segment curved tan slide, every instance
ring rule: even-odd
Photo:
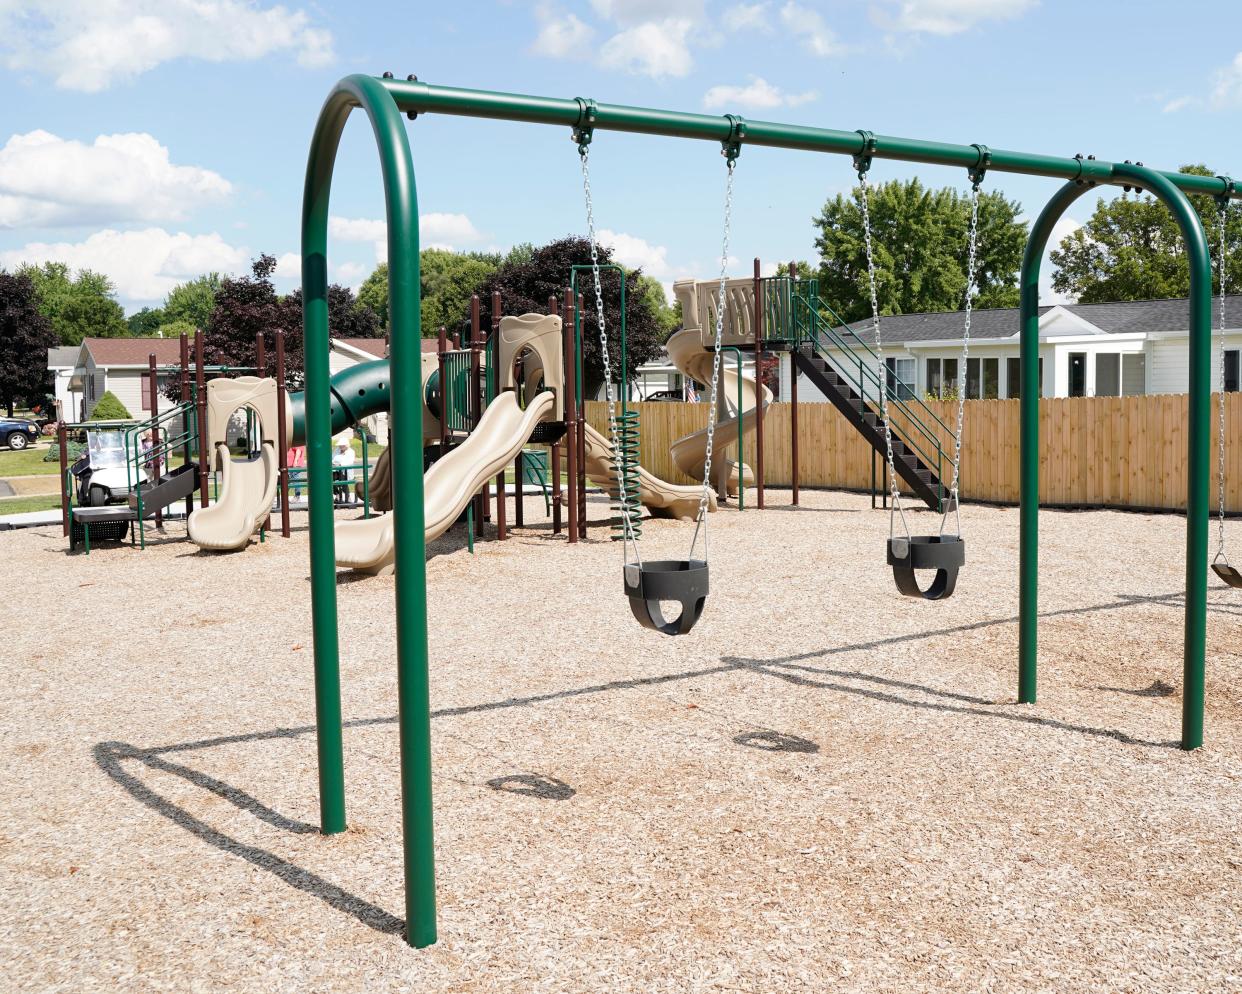
[[[701,329],[688,328],[673,335],[665,345],[670,359],[682,374],[700,383],[711,384],[713,354],[703,348]],[[728,415],[715,423],[714,448],[718,452],[738,441],[738,373],[727,357],[722,356],[718,393]],[[707,429],[705,428],[677,440],[670,446],[674,462],[681,471],[692,478],[702,479],[706,460]],[[756,382],[752,377],[742,375],[741,379],[742,391],[742,413],[751,415],[743,419],[744,435],[751,436],[755,428]],[[717,490],[727,484],[729,495],[737,495],[739,483],[739,468],[735,460],[722,460],[718,471],[714,469],[713,474],[717,479]],[[748,464],[741,467],[744,485],[753,484],[753,474]],[[764,409],[772,400],[771,390],[762,387]]]
[[[534,398],[525,410],[520,408],[514,391],[506,391],[498,396],[486,409],[477,426],[465,442],[437,461],[424,476],[425,539],[429,542],[446,532],[485,482],[499,473],[516,456],[538,424],[554,410],[556,397],[552,391],[544,391]],[[394,563],[393,514],[337,523],[335,530],[336,560],[339,567],[375,574],[390,570]]]
[[[699,485],[677,485],[668,483],[639,466],[640,500],[655,516],[669,517],[681,520],[696,520],[702,491]],[[589,425],[585,423],[585,472],[590,479],[612,491],[615,474],[615,464],[612,445],[609,439]],[[708,511],[717,511],[716,493],[709,493]]]
[[[385,448],[370,469],[366,494],[369,498],[372,511],[383,513],[392,509],[391,483],[390,448]],[[363,484],[360,480],[355,486],[355,494],[360,501],[364,498]]]
[[[233,459],[224,442],[216,444],[216,469],[221,473],[218,499],[208,507],[195,510],[190,516],[187,527],[189,539],[202,548],[217,551],[226,551],[244,548],[270,514],[275,498],[279,473],[278,463],[273,443],[265,441],[258,456],[247,459]]]
[[[279,467],[276,451],[276,384],[274,379],[248,376],[231,379],[219,378],[207,383],[207,405],[206,432],[199,443],[211,445],[216,469],[220,474],[219,495],[214,503],[191,513],[187,523],[188,538],[202,548],[215,551],[226,551],[244,548],[270,514],[277,490]],[[258,456],[234,460],[226,444],[227,426],[234,413],[246,407],[257,416],[261,441]]]

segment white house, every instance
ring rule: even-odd
[[[1188,392],[1189,386],[1188,300],[1182,299],[1110,303],[1048,305],[1040,308],[1040,371],[1042,397],[1111,396]],[[881,318],[881,332],[888,367],[902,392],[919,396],[951,394],[963,380],[959,364],[963,332],[962,312],[899,315]],[[1019,320],[1017,308],[976,310],[972,318],[970,356],[964,375],[966,396],[970,399],[1019,397]],[[1242,295],[1226,298],[1226,316],[1236,316],[1225,333],[1225,388],[1230,391],[1239,390],[1239,353],[1242,349]],[[851,324],[843,338],[865,355],[859,343],[875,348],[870,318]],[[790,362],[787,353],[781,360],[780,398],[788,398]],[[804,375],[799,380],[799,399],[824,399]],[[848,365],[858,361],[841,350],[829,350],[830,358]],[[1212,383],[1219,383],[1219,361],[1214,342]],[[1213,329],[1217,324],[1219,300],[1213,299]]]
[[[52,373],[53,385],[53,396],[57,405],[59,418],[72,419],[79,418],[81,393],[71,388],[70,384],[80,351],[79,347],[65,346],[49,348],[47,368]]]

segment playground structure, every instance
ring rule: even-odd
[[[1191,750],[1202,743],[1206,617],[1208,436],[1210,397],[1210,262],[1203,230],[1185,193],[1201,193],[1226,199],[1239,196],[1231,179],[1158,172],[1142,165],[994,150],[982,145],[954,145],[849,132],[601,104],[586,99],[564,100],[433,86],[415,80],[397,81],[388,73],[384,79],[352,75],[336,85],[323,108],[312,140],[305,187],[302,252],[307,361],[307,437],[310,457],[312,614],[314,627],[322,832],[345,830],[333,523],[326,499],[331,487],[327,290],[327,229],[332,167],[343,125],[355,106],[367,111],[379,150],[387,203],[393,383],[411,383],[420,338],[418,228],[413,162],[402,116],[436,113],[527,121],[570,128],[584,160],[595,131],[614,130],[720,142],[731,172],[742,146],[781,147],[852,156],[861,178],[875,157],[953,166],[970,170],[976,186],[986,170],[1025,172],[1068,181],[1040,215],[1028,242],[1021,273],[1022,480],[1020,587],[1019,700],[1035,702],[1038,523],[1038,281],[1040,260],[1053,226],[1071,203],[1097,183],[1140,186],[1158,196],[1175,214],[1191,260],[1191,352],[1182,747]],[[422,947],[436,941],[428,676],[423,473],[418,460],[398,440],[422,436],[423,405],[393,392],[393,561],[397,570],[396,601],[403,825],[406,877],[407,942]],[[755,351],[762,352],[762,337],[756,328]]]

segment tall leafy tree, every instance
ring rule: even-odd
[[[490,295],[493,290],[501,291],[503,313],[546,312],[549,295],[561,299],[570,279],[571,265],[590,265],[590,246],[586,238],[569,236],[534,249],[528,257],[518,256],[502,265],[480,290],[485,327],[490,320]],[[640,288],[641,270],[635,269],[624,273],[626,286],[627,376],[632,376],[638,366],[660,355],[666,335],[651,293]],[[593,292],[588,275],[578,280],[584,296],[583,354],[585,395],[594,396],[603,384],[602,362],[596,325]],[[602,280],[606,323],[609,333],[609,353],[614,379],[618,378],[620,363],[620,297],[617,273],[604,272]],[[599,260],[603,265],[612,261],[611,250],[600,245]]]
[[[967,260],[967,236],[970,212],[969,196],[952,187],[930,191],[917,178],[870,186],[869,198],[878,298],[881,314],[958,310],[964,306]],[[864,233],[857,189],[849,198],[839,195],[829,200],[813,222],[819,233],[815,241],[821,260],[818,272],[820,296],[847,322],[861,318],[870,312]],[[980,193],[976,307],[1017,306],[1017,280],[1028,225],[1019,219],[1021,205],[998,192]]]
[[[168,320],[163,310],[159,308],[144,307],[128,317],[127,322],[130,335],[138,337],[154,337],[159,335],[161,325],[166,324]]]
[[[75,277],[65,263],[48,262],[41,265],[24,265],[18,272],[29,278],[36,290],[40,312],[51,322],[62,345],[78,345],[86,337],[118,337],[130,334],[122,306],[114,299],[114,288],[107,276],[87,270],[80,270]]]
[[[207,327],[215,307],[216,296],[223,283],[222,275],[215,271],[178,285],[169,292],[162,307],[165,317],[162,323],[185,322],[197,328]]]
[[[421,325],[423,337],[435,337],[441,325],[456,331],[468,313],[470,299],[496,270],[502,261],[498,254],[471,252],[462,253],[443,249],[425,249],[420,254]],[[358,301],[376,314],[385,328],[388,323],[388,263],[380,263],[359,289]]]
[[[1063,239],[1049,257],[1059,269],[1053,276],[1053,288],[1084,303],[1183,297],[1189,294],[1189,266],[1180,230],[1168,207],[1147,194],[1124,194],[1111,200],[1099,199],[1091,217],[1084,225]],[[1242,285],[1242,216],[1236,208],[1229,212],[1226,230],[1226,286],[1236,292]],[[1213,253],[1218,245],[1217,208],[1213,198],[1193,195],[1190,199],[1204,225]],[[1203,165],[1185,165],[1178,171],[1196,175],[1216,175]],[[1214,291],[1218,290],[1218,277],[1213,269]]]
[[[388,266],[386,262],[381,262],[363,282],[360,287],[357,296],[358,304],[370,310],[375,314],[381,326],[386,328],[388,324]]]
[[[17,402],[39,402],[51,388],[51,376],[47,366],[47,349],[58,345],[58,336],[51,323],[39,310],[34,283],[25,275],[0,271],[0,401],[9,416],[13,415]]]

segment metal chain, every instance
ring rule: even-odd
[[[1219,365],[1218,428],[1218,548],[1213,563],[1222,560],[1228,565],[1225,549],[1225,431],[1226,424],[1225,405],[1225,336],[1226,274],[1225,265],[1227,204],[1222,204],[1218,211],[1218,276],[1219,310],[1218,322],[1219,330],[1218,359]]]
[[[893,536],[895,517],[899,515],[908,541],[910,537],[910,531],[901,501],[895,466],[887,397],[887,369],[884,356],[881,332],[869,205],[867,176],[865,171],[859,171],[860,204],[863,223],[864,241],[869,284],[872,325],[876,346],[881,412],[883,422],[890,489],[890,540]],[[859,386],[865,404],[865,384],[860,380]]]
[[[954,438],[954,454],[950,498],[959,538],[961,533],[959,498],[960,471],[967,375],[973,303],[977,288],[976,274],[979,207],[979,182],[974,182],[971,189],[971,213],[968,240],[967,283],[965,294],[965,313],[962,351],[960,361],[956,428]],[[949,506],[942,510],[940,534],[943,535],[949,512]]]
[[[632,548],[635,563],[641,566],[641,557],[625,501],[625,481],[616,420],[616,407],[613,387],[600,273],[599,257],[589,173],[589,146],[583,143],[579,148],[590,250],[601,358],[604,376],[608,422],[613,455],[614,470],[623,527],[623,558],[626,565],[630,564],[629,553]]]
[[[689,558],[693,560],[700,530],[703,534],[704,562],[708,560],[709,550],[706,517],[710,494],[714,441],[716,422],[719,378],[722,359],[721,349],[725,307],[735,160],[731,158],[727,160],[727,173],[719,284],[716,319],[712,373],[703,482],[695,529],[690,548]],[[738,464],[739,486],[744,485],[742,466]]]

